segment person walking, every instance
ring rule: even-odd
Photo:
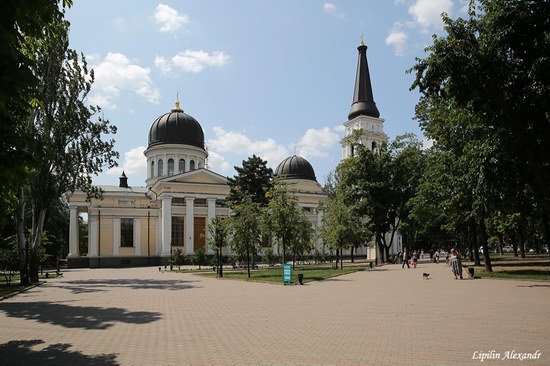
[[[462,272],[462,264],[461,260],[460,255],[457,250],[454,247],[451,251],[451,256],[450,260],[451,264],[451,268],[455,278],[455,280],[459,278],[462,280],[463,279]]]
[[[440,255],[439,254],[439,250],[437,250],[434,255],[434,261],[435,263],[439,263],[439,259]]]
[[[408,259],[408,253],[406,249],[403,252],[402,260],[403,260],[402,264],[402,268],[404,268],[405,264],[406,264],[409,269],[410,267]]]
[[[417,252],[415,251],[413,255],[411,263],[414,269],[415,267],[416,269],[418,259],[417,255],[418,256]]]

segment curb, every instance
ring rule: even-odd
[[[22,289],[1,297],[0,296],[0,301],[10,298],[19,294],[27,291],[31,289],[41,285],[47,282],[48,281],[43,281],[36,284],[31,285]]]

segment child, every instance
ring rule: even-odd
[[[416,252],[413,256],[412,260],[412,264],[413,268],[416,268],[417,264],[417,256]]]

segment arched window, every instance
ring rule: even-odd
[[[374,153],[376,152],[377,146],[376,142],[374,140],[372,143],[372,147],[371,151]]]
[[[351,155],[353,158],[354,155],[355,150],[354,152],[355,149],[353,148],[355,148],[353,144],[351,146]]]
[[[161,159],[159,159],[158,164],[158,172],[157,176],[161,177],[162,175],[163,177],[163,160]]]
[[[154,164],[155,166],[154,161],[151,161],[151,165],[150,176],[152,179],[155,175]]]
[[[168,175],[170,176],[174,174],[174,160],[170,158],[168,161]]]
[[[195,170],[195,162],[196,161],[192,160],[190,162],[190,168],[191,172],[193,170]]]
[[[179,170],[179,173],[184,173],[185,171],[185,161],[184,159],[180,159],[179,162],[179,168],[178,166]]]

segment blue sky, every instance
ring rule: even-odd
[[[118,127],[115,146],[121,155],[119,166],[94,178],[94,184],[117,184],[120,173],[124,170],[131,186],[143,186],[146,174],[146,162],[143,152],[147,145],[148,132],[153,120],[173,108],[177,91],[183,110],[199,121],[204,131],[209,153],[209,168],[222,175],[233,176],[233,167],[253,154],[260,155],[274,169],[280,161],[296,152],[310,161],[321,184],[328,173],[336,167],[341,158],[340,142],[352,99],[358,46],[362,33],[368,48],[368,59],[375,101],[385,123],[385,131],[391,139],[402,133],[413,132],[421,138],[421,132],[413,117],[418,94],[409,90],[413,77],[405,72],[431,41],[432,34],[441,32],[440,13],[444,11],[455,17],[465,15],[465,0],[397,0],[295,1],[291,0],[265,1],[249,0],[227,1],[200,0],[180,1],[77,0],[66,15],[71,22],[70,46],[85,55],[97,78],[88,102],[102,106],[105,117]]]

